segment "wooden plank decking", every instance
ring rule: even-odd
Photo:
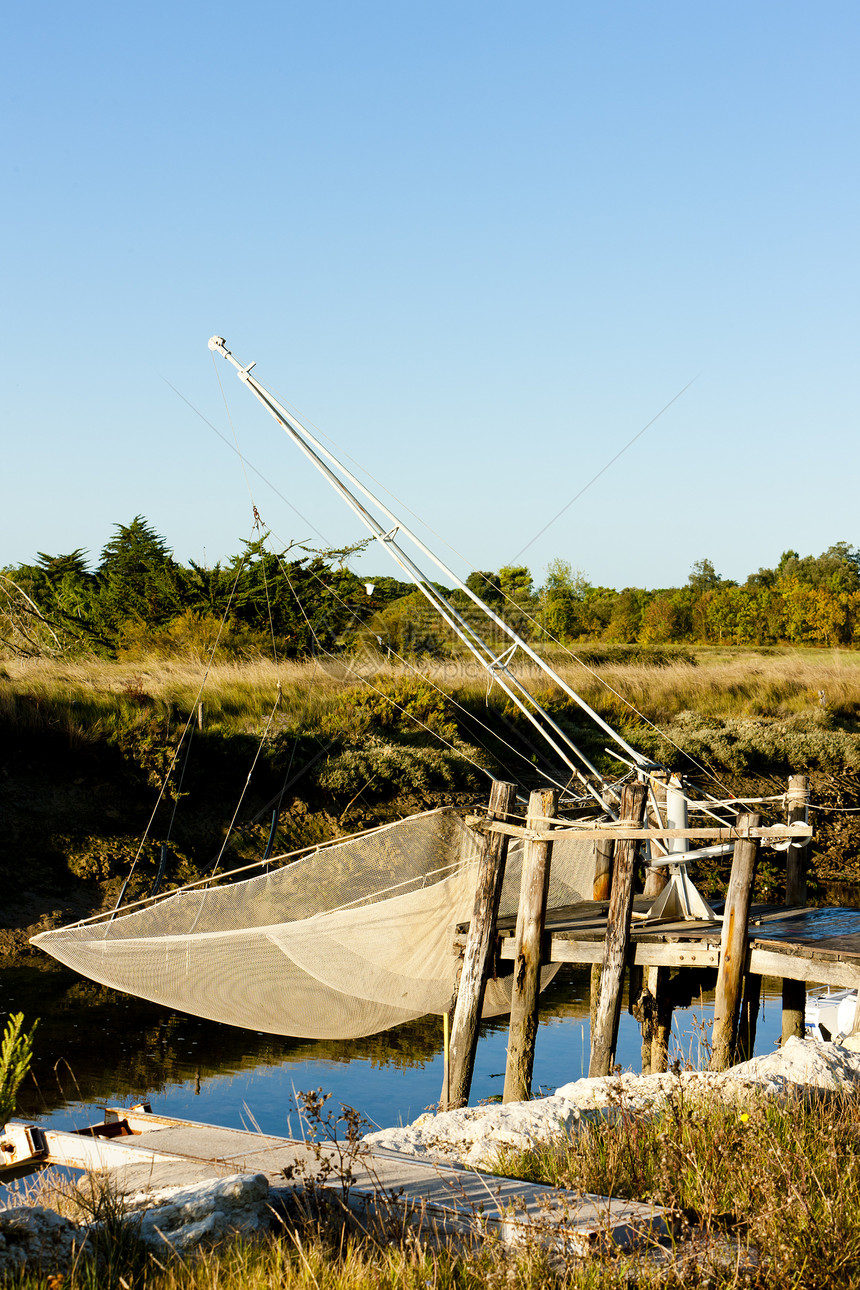
[[[155,1192],[168,1186],[183,1187],[239,1173],[263,1173],[275,1196],[320,1175],[321,1158],[329,1160],[333,1172],[319,1184],[360,1216],[384,1212],[429,1235],[496,1236],[507,1243],[531,1239],[565,1243],[583,1253],[606,1241],[625,1247],[666,1237],[668,1228],[663,1209],[650,1203],[582,1194],[483,1173],[383,1149],[349,1151],[346,1146],[323,1142],[317,1149],[300,1140],[158,1116],[143,1107],[106,1109],[106,1124],[80,1134],[47,1129],[37,1131],[41,1151],[33,1166],[59,1165],[105,1171],[117,1193]],[[341,1177],[344,1164],[352,1173],[344,1188]]]
[[[860,989],[860,909],[787,907],[761,904],[751,907],[747,936],[748,944],[746,971],[756,974]],[[718,968],[720,959],[721,921],[663,919],[649,920],[645,916],[652,901],[638,896],[635,900],[628,964],[683,968]],[[608,902],[585,902],[547,912],[543,956],[545,962],[589,965],[603,961]],[[514,959],[515,918],[498,920],[499,954],[502,960]],[[468,923],[457,928],[457,945],[464,944]]]

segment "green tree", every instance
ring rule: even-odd
[[[670,590],[656,594],[648,603],[643,612],[639,640],[644,644],[661,644],[679,640],[683,634],[683,627],[679,617],[679,607],[674,595]]]
[[[569,562],[559,558],[555,558],[548,563],[546,580],[541,590],[541,605],[545,626],[552,635],[561,638],[572,638],[581,634],[584,622],[584,609],[590,585],[582,571],[573,569]]]
[[[498,576],[499,587],[503,594],[521,605],[531,603],[534,598],[533,576],[527,566],[503,566],[499,569]]]
[[[474,570],[465,580],[465,586],[488,605],[497,608],[504,599],[499,575],[489,571]]]
[[[688,585],[696,592],[701,594],[718,586],[722,580],[721,576],[717,573],[711,560],[704,558],[693,563],[689,576]]]
[[[618,643],[635,643],[639,638],[642,627],[643,614],[651,598],[651,593],[639,588],[627,587],[615,596],[610,606],[610,612],[605,634],[607,640]]]
[[[139,514],[127,525],[116,525],[114,535],[103,548],[97,573],[98,587],[97,611],[103,628],[117,633],[125,620],[136,619],[151,627],[162,626],[183,609],[181,572],[166,542]]]

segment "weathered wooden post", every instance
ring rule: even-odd
[[[451,1033],[449,1065],[449,1107],[453,1109],[467,1104],[472,1078],[485,988],[495,950],[495,931],[508,845],[508,836],[489,831],[483,836],[474,906],[467,938]],[[493,780],[488,811],[488,819],[504,819],[510,812],[515,800],[515,784]]]
[[[648,979],[649,971],[639,966],[631,964],[628,973],[628,1012],[639,1022],[641,1033],[641,1051],[642,1075],[651,1073],[652,1033],[653,1029],[653,998],[648,989]]]
[[[782,1028],[781,1043],[785,1044],[792,1035],[802,1039],[805,1032],[806,982],[784,978],[782,985]],[[786,856],[785,906],[806,905],[806,883],[807,842],[790,840]],[[792,775],[789,779],[786,799],[788,824],[808,821],[808,778],[803,775]]]
[[[634,865],[638,842],[631,839],[616,841],[613,874],[598,1004],[592,1037],[589,1077],[610,1074],[614,1053],[624,971],[629,943],[633,892]],[[622,792],[619,823],[633,828],[642,828],[647,792],[644,783],[626,784]]]
[[[665,827],[666,820],[667,787],[668,771],[654,771],[650,777],[649,802],[647,812],[649,826],[655,828]],[[669,881],[668,867],[663,865],[646,864],[643,896],[654,899],[659,895]],[[650,856],[667,854],[665,847],[652,840],[648,845]]]
[[[754,1049],[760,1003],[762,978],[759,974],[747,973],[745,977],[743,999],[740,1014],[737,1047],[737,1059],[742,1062],[751,1059],[754,1054]]]
[[[594,842],[595,860],[595,867],[592,898],[596,901],[606,901],[610,900],[613,865],[613,857],[615,842],[611,839]]]
[[[665,967],[652,967],[648,972],[653,974],[651,988],[654,997],[653,1010],[651,1058],[651,1073],[662,1073],[667,1071],[673,1012],[673,999],[670,990],[670,970]]]
[[[611,893],[614,848],[615,844],[612,839],[595,841],[594,849],[595,864],[592,899],[596,901],[608,901]],[[594,1033],[602,972],[602,964],[596,963],[591,967],[590,990],[590,1033]]]
[[[552,842],[527,841],[525,845],[515,939],[514,979],[503,1100],[507,1102],[527,1100],[530,1096],[537,1030],[541,958],[551,861]],[[527,827],[545,831],[549,827],[546,821],[557,814],[558,790],[545,789],[531,792],[528,809]]]
[[[650,966],[643,971],[641,991],[630,1010],[641,1026],[641,1054],[642,1074],[661,1073],[668,1069],[668,1055],[673,1013],[673,1000],[669,990],[670,973],[668,967]],[[631,990],[634,971],[631,967]]]
[[[748,940],[748,920],[759,847],[758,839],[742,836],[762,824],[759,813],[740,814],[735,825],[740,836],[735,843],[732,866],[724,910],[714,1016],[713,1045],[710,1069],[717,1072],[726,1069],[734,1062],[741,995],[741,986],[746,963]]]

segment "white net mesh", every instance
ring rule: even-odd
[[[423,814],[317,851],[282,867],[246,880],[178,891],[142,908],[107,919],[38,934],[32,942],[73,969],[98,982],[175,1009],[254,1030],[304,1038],[349,1038],[372,1034],[431,1012],[441,1013],[451,1005],[456,983],[455,926],[471,917],[480,841],[452,810]],[[550,890],[551,907],[573,903],[591,892],[593,864],[591,843],[565,839],[554,845]],[[509,848],[500,914],[517,911],[523,849],[516,843]],[[489,982],[484,1015],[508,1010],[511,977]]]

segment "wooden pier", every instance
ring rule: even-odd
[[[772,904],[751,905],[748,927],[745,973],[852,988],[860,988],[860,909],[800,907],[794,909]],[[708,969],[719,969],[723,921],[647,919],[651,899],[635,896],[627,966]],[[545,962],[588,965],[602,961],[607,925],[608,902],[588,902],[548,912],[543,933],[548,939]],[[515,959],[515,919],[500,919],[497,928],[499,957],[505,961]],[[458,942],[464,945],[468,924],[459,929]],[[724,902],[713,902],[716,914],[723,913]]]
[[[555,802],[545,793],[533,793],[524,822],[510,816],[513,785],[495,785],[486,816],[470,816],[467,823],[485,837],[480,891],[471,922],[458,926],[455,944],[468,966],[461,979],[453,1022],[449,1105],[463,1105],[467,1101],[484,983],[500,962],[514,962],[513,1005],[504,1101],[529,1097],[536,1030],[536,975],[542,965],[568,963],[592,967],[591,1075],[609,1074],[614,1060],[624,975],[628,975],[630,1008],[643,1027],[643,1072],[665,1070],[672,1010],[686,1005],[704,989],[716,989],[711,1069],[720,1070],[752,1054],[763,975],[783,981],[783,1043],[791,1035],[802,1036],[807,982],[860,990],[860,909],[806,907],[805,857],[810,837],[805,777],[792,775],[786,796],[787,823],[765,826],[757,813],[740,814],[734,824],[671,828],[649,819],[646,783],[630,783],[623,788],[619,821],[603,824],[555,823]],[[731,874],[725,900],[708,905],[696,894],[695,909],[671,910],[659,897],[666,871],[696,860],[696,852],[670,852],[674,838],[734,845]],[[562,835],[592,839],[595,853],[594,899],[561,908],[545,908],[553,843]],[[771,843],[786,849],[786,904],[751,905],[759,847]],[[515,837],[526,841],[518,917],[496,917],[507,845]],[[646,875],[647,896],[632,895],[636,851],[646,843],[654,848]]]

